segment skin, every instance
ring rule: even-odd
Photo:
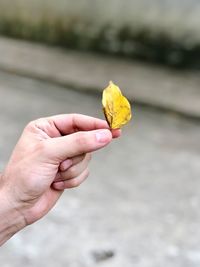
[[[52,208],[65,190],[79,186],[89,175],[89,163],[93,152],[106,146],[115,138],[119,137],[121,134],[120,130],[110,130],[106,121],[78,114],[69,114],[67,115],[61,115],[38,119],[29,123],[25,128],[15,148],[5,169],[0,177],[0,199],[1,203],[0,216],[0,245],[26,226],[35,222],[47,214]]]

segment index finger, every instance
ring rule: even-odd
[[[58,115],[47,118],[55,125],[59,132],[63,135],[70,134],[79,131],[86,131],[102,129],[109,129],[109,127],[106,121],[101,119],[96,118],[80,114],[60,114],[62,115]]]

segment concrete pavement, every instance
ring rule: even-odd
[[[200,267],[200,211],[199,177],[200,169],[200,144],[199,140],[200,124],[169,113],[159,112],[135,105],[133,109],[134,114],[132,122],[123,130],[123,136],[105,149],[96,153],[91,164],[91,174],[87,181],[79,188],[67,191],[51,213],[42,220],[19,233],[0,249],[0,259],[1,267],[39,267],[43,266],[54,267],[122,267]],[[103,118],[101,107],[101,100],[98,96],[70,90],[44,82],[0,72],[0,121],[1,125],[0,144],[0,151],[1,169],[5,165],[14,145],[26,123],[37,117],[60,113],[78,112]]]
[[[162,109],[174,111],[185,115],[200,118],[200,89],[199,91],[200,78],[199,71],[195,72],[187,71],[179,71],[162,68],[158,66],[148,65],[136,62],[90,54],[64,50],[57,48],[48,47],[36,44],[4,38],[0,38],[0,69],[26,76],[48,81],[82,91],[88,91],[96,93],[101,91],[107,84],[111,80],[119,84],[124,93],[128,96],[130,100],[140,104],[157,107]]]

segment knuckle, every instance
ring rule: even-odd
[[[77,145],[80,149],[81,151],[86,149],[89,143],[89,140],[86,134],[82,132],[79,132],[76,136],[76,140],[75,140]]]
[[[84,181],[89,175],[89,169],[87,168],[81,176],[77,178],[75,178],[70,181],[68,181],[69,183],[70,188],[74,188],[79,186],[83,181],[84,183]]]
[[[35,125],[35,121],[31,121],[26,125],[25,130],[30,130],[34,129]]]
[[[67,176],[71,178],[67,178],[69,179],[72,178],[76,176],[77,171],[75,166],[73,166],[67,170]]]
[[[45,124],[46,123],[50,121],[46,118],[38,118],[38,119],[30,121],[26,126],[25,128],[29,130],[31,130],[42,129]]]
[[[69,186],[72,188],[78,187],[81,183],[78,178],[76,178],[72,179],[69,183]]]
[[[25,130],[29,131],[30,132],[37,132],[37,130],[41,128],[41,126],[44,121],[44,119],[42,118],[38,118],[40,119],[33,120],[28,123],[25,128]]]
[[[86,178],[87,180],[87,178],[89,175],[89,168],[86,168],[82,174],[81,180],[84,181]]]
[[[85,172],[85,178],[87,178],[89,176],[90,172],[88,168],[87,168]]]

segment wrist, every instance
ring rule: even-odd
[[[0,201],[1,205],[0,210],[0,246],[15,234],[26,226],[26,222],[25,219],[20,211],[15,205],[15,203],[10,200],[11,198],[9,194],[1,184],[0,187]],[[0,173],[0,181],[2,177]]]

